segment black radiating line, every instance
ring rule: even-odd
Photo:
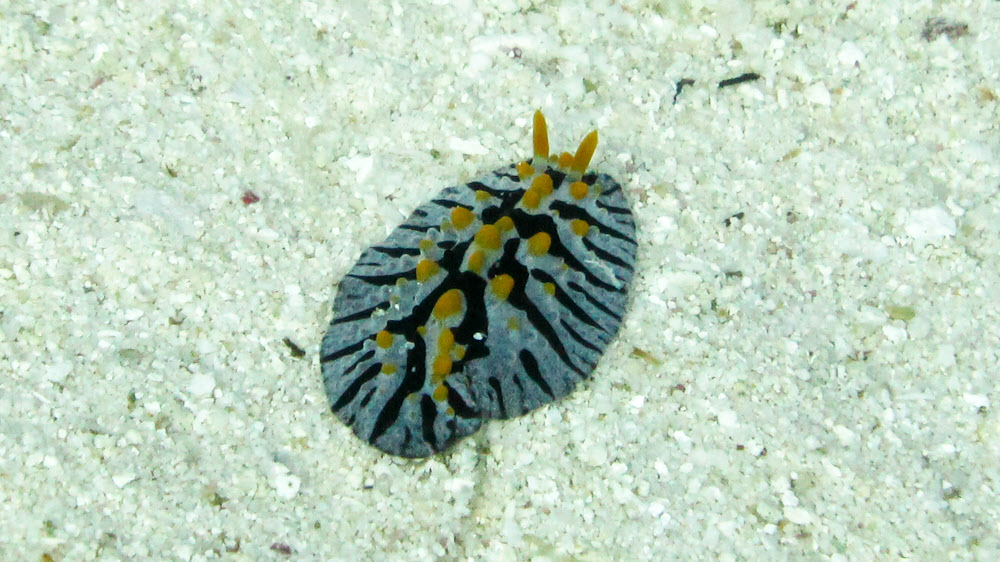
[[[518,389],[521,398],[520,403],[521,407],[521,411],[518,415],[522,415],[528,411],[526,405],[524,388],[519,376],[516,375],[512,377],[512,381]]]
[[[569,325],[566,321],[561,319],[560,323],[567,332],[583,346],[599,354],[603,351],[600,348],[591,343],[583,336]]]
[[[591,284],[602,288],[610,292],[616,292],[620,289],[604,281],[582,263],[561,241],[553,217],[546,215],[534,215],[515,208],[510,215],[516,226],[518,233],[521,238],[527,239],[539,232],[545,232],[550,235],[551,243],[549,253],[554,256],[563,259],[567,266],[583,274]]]
[[[480,413],[467,404],[461,397],[460,393],[453,391],[453,387],[446,382],[444,384],[449,391],[448,396],[448,404],[455,412],[456,416],[464,418],[475,418],[480,417]]]
[[[346,377],[352,373],[360,364],[365,362],[373,358],[375,354],[375,350],[370,350],[364,354],[353,363],[341,372],[341,377]]]
[[[421,398],[421,405],[422,434],[424,441],[428,443],[435,452],[440,449],[434,430],[434,423],[438,414],[437,409],[437,405],[431,396],[424,394]]]
[[[490,376],[487,382],[492,387],[496,394],[500,412],[502,417],[504,418],[508,417],[504,400],[502,388],[498,380],[495,376]]]
[[[575,282],[572,281],[566,284],[570,288],[581,294],[590,304],[613,318],[620,323],[623,314],[615,312],[594,297],[582,286]]]
[[[550,176],[552,180],[553,184],[553,190],[558,190],[564,181],[566,177],[565,173],[553,168],[549,168],[541,172]]]
[[[545,394],[554,399],[555,397],[551,388],[545,380],[540,371],[538,363],[533,354],[529,350],[522,349],[518,356],[524,371],[541,389]]]
[[[580,206],[556,200],[550,203],[550,209],[558,212],[561,219],[568,220],[579,219],[583,220],[589,224],[597,226],[602,234],[636,245],[636,241],[629,235],[606,223],[593,216]]]
[[[473,207],[466,205],[456,201],[445,199],[435,199],[430,202],[442,207],[449,208],[461,207],[467,210],[472,211]]]
[[[595,200],[595,204],[609,213],[615,215],[631,215],[631,210],[627,208],[617,206],[604,203],[599,199]]]
[[[572,362],[565,349],[560,342],[560,337],[537,306],[528,296],[526,292],[526,286],[529,276],[527,268],[517,260],[516,255],[520,240],[512,239],[505,246],[501,257],[491,270],[491,275],[495,274],[494,270],[507,273],[516,281],[507,299],[508,303],[515,308],[524,312],[533,328],[543,336],[551,348],[570,369],[579,370]]]
[[[385,274],[373,275],[369,275],[350,273],[345,276],[363,281],[371,285],[379,285],[384,286],[396,284],[399,278],[403,278],[408,280],[412,280],[416,279],[416,269],[412,269],[401,272],[396,272]]]
[[[359,409],[362,409],[366,407],[368,403],[377,391],[379,387],[375,386],[370,389],[362,399],[359,404]]]
[[[403,441],[399,449],[401,451],[407,450],[412,440],[412,435],[410,430],[408,427],[404,427],[404,436]]]
[[[398,417],[404,402],[411,393],[419,391],[424,385],[426,374],[425,362],[426,346],[422,337],[417,337],[415,325],[412,331],[402,332],[407,341],[413,345],[407,352],[406,365],[402,380],[396,390],[385,403],[375,422],[370,439],[372,443],[398,421]],[[388,331],[395,333],[400,333],[400,331],[387,326]]]
[[[629,271],[633,271],[633,266],[615,255],[599,247],[585,237],[581,240],[586,248],[587,248],[604,261],[617,265],[620,267]]]
[[[548,282],[552,283],[555,287],[555,294],[553,295],[560,304],[569,311],[577,318],[595,328],[602,329],[601,325],[591,317],[560,287],[555,278],[543,270],[535,268],[531,271],[531,275],[543,283]]]
[[[613,194],[621,190],[621,184],[614,182],[610,187],[602,191],[599,195],[602,197]]]
[[[499,190],[488,186],[480,182],[475,181],[464,184],[464,185],[473,191],[483,191],[495,197],[503,199],[511,194],[512,190]],[[515,190],[514,193],[520,190]]]
[[[381,366],[377,363],[373,363],[347,387],[337,400],[332,406],[332,410],[335,412],[339,410],[354,399],[362,386],[373,378],[379,374]]]
[[[335,360],[358,351],[362,348],[364,343],[367,339],[367,337],[359,341],[332,352],[326,355],[321,358],[321,363],[324,363]]]
[[[512,303],[515,307],[523,311],[527,317],[533,328],[541,334],[549,344],[550,347],[570,369],[578,372],[582,372],[572,361],[567,351],[561,342],[561,339],[552,324],[548,322],[544,315],[527,295],[523,293],[523,287],[520,291],[523,300],[515,299],[521,301],[515,304],[511,298],[515,294],[512,292],[507,301]]]
[[[510,166],[505,168],[501,168],[493,171],[493,175],[499,178],[505,178],[515,182],[521,181],[519,176],[516,172],[514,166]],[[513,170],[509,172],[504,170]]]
[[[409,256],[420,255],[421,251],[418,247],[408,247],[398,246],[394,247],[384,246],[372,246],[370,249],[377,252],[396,258],[404,256]]]
[[[397,227],[400,230],[406,230],[424,233],[431,230],[440,228],[440,224],[422,225],[416,225],[404,223]]]
[[[373,313],[383,307],[389,307],[389,301],[383,301],[383,302],[368,308],[343,317],[335,318],[330,324],[336,324],[343,323],[370,318]]]

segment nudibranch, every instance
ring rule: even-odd
[[[467,183],[445,188],[417,209],[383,241],[366,249],[341,282],[333,305],[334,317],[321,345],[322,377],[332,410],[360,438],[387,453],[404,457],[427,457],[478,431],[484,419],[520,416],[564,396],[591,374],[622,323],[635,264],[637,243],[633,216],[620,184],[608,175],[586,171],[599,141],[596,130],[586,135],[575,153],[550,154],[546,121],[540,110],[534,114],[533,158],[508,165]]]

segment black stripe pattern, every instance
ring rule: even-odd
[[[586,138],[576,154],[549,155],[544,117],[535,116],[535,158],[494,171],[467,184],[446,188],[418,209],[384,241],[367,249],[339,285],[332,322],[321,346],[322,375],[332,410],[357,436],[385,452],[404,457],[426,457],[479,430],[483,419],[516,417],[569,394],[580,380],[588,377],[621,325],[636,259],[635,224],[622,188],[611,176],[585,172],[597,141],[596,131]]]

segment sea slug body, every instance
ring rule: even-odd
[[[586,172],[597,145],[597,130],[586,135],[575,154],[550,155],[545,117],[537,111],[534,118],[534,158],[497,169],[469,183],[446,188],[420,207],[383,241],[367,249],[341,282],[333,305],[334,317],[321,346],[322,377],[332,410],[357,436],[385,452],[404,457],[426,457],[479,430],[483,419],[516,417],[569,394],[578,382],[589,376],[622,323],[634,270],[637,244],[633,217],[620,184],[608,175]]]

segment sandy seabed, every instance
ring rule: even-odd
[[[400,2],[185,2],[172,7],[146,2],[12,2],[0,7],[0,554],[3,560],[764,560],[987,559],[1000,549],[998,365],[1000,305],[1000,2],[810,2],[719,0],[664,2]],[[635,210],[640,240],[637,274],[625,323],[592,378],[568,398],[515,420],[494,423],[446,453],[420,462],[387,457],[354,437],[329,411],[316,357],[338,281],[367,246],[380,240],[433,192],[530,155],[531,115],[537,107],[548,115],[552,147],[568,150],[593,127],[602,132],[592,168],[620,179]],[[760,78],[720,88],[718,83],[750,72]]]

